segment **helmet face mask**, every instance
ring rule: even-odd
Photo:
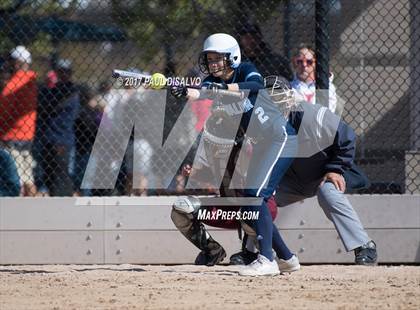
[[[264,86],[268,93],[273,103],[283,112],[284,112],[285,116],[288,115],[291,110],[296,106],[296,102],[295,98],[294,91],[291,87],[289,82],[284,77],[280,76],[272,75],[273,76],[268,76],[264,78]]]

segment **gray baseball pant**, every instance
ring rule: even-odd
[[[320,181],[315,182],[308,184],[303,184],[294,178],[287,175],[282,180],[276,191],[276,200],[279,207],[287,206],[288,205],[316,195],[320,205],[328,219],[332,221],[347,251],[350,251],[361,246],[371,240],[364,229],[360,220],[357,214],[350,203],[345,194],[336,189],[332,182],[326,182],[319,188]]]

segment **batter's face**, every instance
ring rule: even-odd
[[[305,48],[306,49],[301,49],[296,57],[295,57],[293,62],[296,73],[297,76],[299,80],[306,82],[311,82],[315,81],[315,58],[313,54],[310,50]]]
[[[225,67],[224,58],[222,54],[217,53],[213,52],[209,52],[208,54],[207,52],[207,58],[209,73],[215,77],[221,77],[224,75],[225,71]]]

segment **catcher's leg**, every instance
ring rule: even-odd
[[[255,235],[254,236],[250,236],[245,233],[242,242],[242,246],[241,251],[233,254],[230,258],[230,265],[247,265],[254,261],[257,258],[258,254],[258,249],[256,244],[257,242]]]
[[[226,255],[226,253],[222,246],[212,238],[206,230],[204,225],[197,219],[197,214],[200,207],[200,202],[198,198],[188,196],[190,197],[181,197],[174,203],[171,214],[171,219],[179,231],[191,242],[198,248],[202,250],[195,260],[195,264],[202,265],[212,266],[221,262]]]

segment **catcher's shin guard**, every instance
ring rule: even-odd
[[[225,251],[222,246],[211,237],[206,230],[204,225],[195,218],[194,214],[187,214],[179,211],[173,208],[171,214],[171,218],[175,225],[182,234],[199,249],[202,251],[195,260],[195,264],[211,266],[220,263],[226,255]]]
[[[201,251],[195,260],[195,264],[197,265],[201,265],[212,266],[217,264],[221,262],[226,257],[226,253],[222,246],[220,244],[210,237],[207,239],[207,243],[205,249],[206,250]]]

